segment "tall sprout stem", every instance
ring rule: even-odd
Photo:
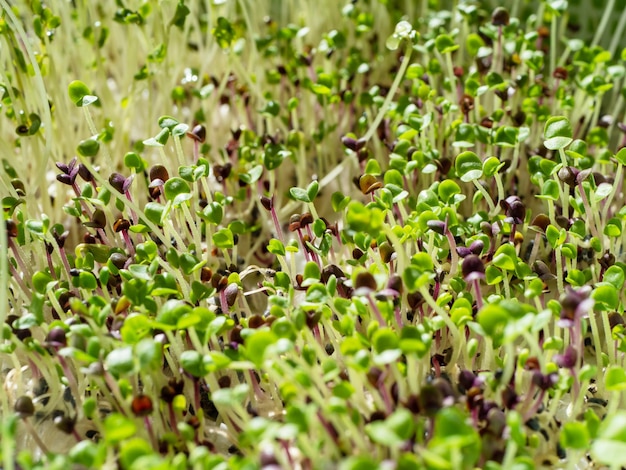
[[[0,0],[0,7],[9,20],[10,25],[9,29],[18,36],[22,45],[25,50],[29,60],[29,64],[32,68],[36,92],[38,94],[37,101],[40,105],[40,111],[43,117],[42,121],[44,134],[45,149],[38,164],[39,176],[37,181],[45,181],[48,158],[51,154],[52,136],[53,127],[51,109],[48,103],[48,96],[40,67],[32,47],[30,47],[31,42],[20,21],[16,16],[10,4],[7,0]],[[47,198],[42,198],[45,202]]]
[[[564,285],[564,281],[563,276],[564,278],[563,267],[563,257],[561,251],[561,246],[557,246],[555,249],[554,257],[555,256],[556,271],[557,281],[557,288],[560,296],[565,293]]]
[[[557,15],[553,13],[551,19],[550,42],[550,74],[552,75],[556,68],[557,43],[557,32],[558,28],[557,21]]]
[[[456,242],[453,235],[450,230],[447,226],[447,221],[446,226],[445,234],[448,241],[451,259],[450,264],[450,278],[455,277],[456,273],[459,262],[459,258],[458,254],[456,250]]]
[[[452,320],[447,312],[440,306],[437,303],[430,293],[427,287],[423,286],[418,289],[419,291],[426,302],[433,310],[437,314],[441,317],[448,328],[452,337],[453,349],[452,356],[449,363],[452,364],[456,364],[462,351],[465,347],[464,337],[460,332],[457,326]]]
[[[495,204],[493,200],[487,191],[478,180],[473,180],[472,182],[482,195],[488,205],[490,214],[492,215],[496,213],[496,208]]]
[[[595,237],[600,241],[601,245],[603,245],[603,240],[598,231],[598,228],[596,224],[597,213],[594,213],[590,205],[588,197],[582,184],[582,182],[577,184],[582,199],[583,205],[585,209],[586,215],[586,223],[591,232],[591,234]]]
[[[476,277],[473,281],[473,285],[475,293],[476,299],[476,304],[479,311],[483,306],[483,300],[482,291],[480,285],[480,279]]]
[[[618,162],[614,181],[611,191],[607,197],[603,207],[602,212],[601,220],[606,222],[607,218],[610,208],[612,202],[618,190],[622,186],[623,168],[624,168],[622,164]]]
[[[278,219],[276,211],[274,206],[272,205],[270,211],[275,228],[278,238],[284,246],[285,241],[284,237],[279,220]]]
[[[13,240],[14,239],[8,238],[8,243],[10,248],[19,267],[23,274],[30,272],[30,270],[26,268],[26,265],[25,265],[21,255],[18,247]]]
[[[30,299],[31,293],[29,288],[25,285],[24,281],[20,275],[15,269],[12,265],[9,264],[9,268],[10,270],[11,276],[16,282],[20,287],[26,296],[26,298]],[[3,312],[5,319],[6,317],[6,313],[8,309]]]
[[[620,18],[619,22],[615,31],[609,47],[609,51],[613,57],[620,42],[623,38],[622,34],[626,25],[626,9],[623,9]]]
[[[7,314],[10,308],[8,298],[7,289],[4,287],[9,285],[8,239],[8,236],[6,227],[6,223],[3,219],[0,223],[0,286],[3,286],[0,290],[0,324],[4,325],[5,323]],[[3,414],[5,420],[7,415]]]
[[[24,418],[22,421],[27,430],[37,445],[44,454],[50,454],[49,450],[42,440],[31,422],[28,418]]]
[[[600,24],[599,24],[591,44],[591,48],[599,44],[600,39],[605,32],[606,34],[606,30],[609,20],[613,14],[613,12],[615,5],[615,0],[609,0],[605,8],[603,14]]]
[[[364,136],[364,141],[369,141],[375,133],[388,110],[395,94],[398,89],[408,67],[411,58],[413,46],[411,42],[407,40],[407,45],[402,62],[394,80],[384,101],[377,115]]]

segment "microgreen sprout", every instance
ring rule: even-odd
[[[343,468],[583,468],[624,466],[624,374],[626,257],[624,70],[623,32],[626,16],[612,0],[603,9],[580,1],[542,0],[495,5],[491,2],[308,2],[299,0],[243,2],[84,2],[80,7],[60,0],[0,2],[0,144],[0,184],[4,220],[0,227],[0,296],[2,388],[0,399],[2,468]]]

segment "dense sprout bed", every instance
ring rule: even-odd
[[[624,119],[625,50],[621,50],[626,14],[619,1],[574,14],[566,1],[511,2],[511,9],[463,0],[449,10],[437,2],[260,0],[108,2],[0,1],[1,192],[5,223],[0,224],[0,271],[2,468],[354,469],[576,468],[626,466],[624,281],[626,126]]]

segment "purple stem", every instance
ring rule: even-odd
[[[295,468],[296,464],[293,458],[289,449],[289,443],[288,441],[284,439],[280,439],[280,443],[284,450],[291,468]]]
[[[402,328],[403,326],[403,322],[401,312],[399,308],[395,308],[394,311],[395,318],[396,322],[397,323],[399,328]]]
[[[25,284],[23,280],[19,275],[11,263],[8,263],[10,270],[12,278],[16,281],[25,294],[30,298],[31,294],[31,292]]]
[[[304,244],[302,232],[300,228],[298,228],[297,231],[300,248],[301,248],[304,254],[306,262],[311,261],[309,254]]]
[[[387,414],[390,415],[393,411],[393,405],[391,397],[387,388],[385,385],[384,380],[387,374],[386,370],[380,376],[377,383],[379,392],[382,398],[385,405]]]
[[[70,273],[71,269],[69,262],[66,255],[65,249],[62,247],[59,248],[59,253],[63,264],[67,273],[68,277],[70,278],[72,277]]]
[[[91,218],[93,214],[91,210],[84,200],[79,198],[83,197],[82,196],[80,189],[76,183],[72,183],[72,187],[76,195],[80,200],[80,202],[81,206],[89,218],[91,219]]]
[[[225,289],[223,289],[219,292],[221,308],[223,313],[226,314],[229,312],[229,308],[227,300],[226,295]]]
[[[371,308],[380,325],[385,327],[386,323],[371,294],[372,293],[368,293],[367,298]]]
[[[524,414],[524,422],[528,421],[530,419],[536,414],[538,410],[541,406],[542,405],[545,392],[544,390],[540,390],[539,394],[535,402],[531,408]]]
[[[284,238],[277,214],[273,205],[272,206],[270,211],[275,228],[278,238],[283,244],[285,243]]]
[[[52,261],[51,255],[46,249],[46,254],[48,266],[51,275],[53,279],[57,279],[56,270],[55,272],[54,267]]]
[[[177,427],[177,420],[175,412],[172,403],[168,403],[168,406],[170,425],[171,428],[178,437],[179,435],[179,431]]]
[[[151,441],[154,446],[157,447],[157,443],[152,425],[152,424],[148,416],[144,416],[144,423],[149,435]]]
[[[317,411],[317,416],[319,420],[323,427],[336,445],[338,444],[338,439],[337,432],[330,424],[322,415],[321,411]]]
[[[131,209],[130,211],[131,215],[131,219],[133,223],[133,224],[137,224],[137,220],[138,222],[137,216],[133,210]],[[124,193],[126,198],[132,203],[133,202],[132,197],[128,189]]]
[[[265,393],[264,392],[261,388],[259,383],[254,372],[255,371],[250,370],[248,371],[255,395],[257,399],[261,400],[265,397]]]
[[[317,254],[313,251],[311,254],[311,256],[316,263],[322,268],[322,265]],[[307,234],[309,235],[309,239],[312,241],[314,237],[309,224],[306,226]]]
[[[20,256],[14,241],[11,237],[8,237],[9,246],[10,246],[13,253],[15,259],[24,275],[27,275],[25,274],[31,271],[27,269],[26,268],[26,264],[25,266],[24,262]]]
[[[400,226],[404,226],[404,224],[402,214],[400,210],[399,211],[397,203],[394,207],[395,210],[394,210],[396,218],[397,218],[400,225]]]
[[[480,310],[483,306],[483,301],[482,292],[480,288],[480,281],[477,277],[473,280],[473,284],[475,292],[477,308]]]
[[[319,327],[317,324],[313,326],[312,330],[315,338],[318,343],[323,346],[319,328]]]
[[[129,235],[128,230],[122,230],[121,232],[125,243],[127,246],[130,256],[130,258],[134,257],[135,253],[134,245],[133,244],[131,240]]]
[[[69,383],[70,389],[73,393],[78,393],[78,387],[77,383],[76,378],[72,371],[69,367],[63,356],[57,355],[62,368],[67,378]],[[78,401],[79,397],[77,395],[74,400]]]
[[[193,149],[194,163],[198,163],[197,162],[199,158],[199,141],[198,141],[194,139],[193,142]]]
[[[102,242],[106,245],[110,245],[110,242],[109,242],[104,230],[98,227],[97,232]]]

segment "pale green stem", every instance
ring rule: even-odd
[[[586,215],[585,221],[592,235],[600,241],[601,245],[603,244],[603,240],[600,236],[598,229],[597,221],[598,213],[593,211],[590,205],[589,200],[583,186],[581,181],[577,186],[582,199],[583,205],[585,209]]]
[[[432,308],[435,313],[441,317],[448,328],[452,337],[453,352],[449,364],[457,364],[460,355],[465,347],[465,342],[464,337],[460,332],[458,328],[451,319],[448,313],[440,306],[439,306],[426,287],[422,285],[419,290],[427,304]]]
[[[363,139],[367,142],[374,135],[377,129],[388,110],[396,92],[404,76],[410,61],[413,46],[411,42],[407,40],[407,46],[405,51],[403,60],[394,80],[376,117],[370,126]]]
[[[616,347],[616,343],[613,339],[612,332],[609,321],[608,314],[604,312],[600,313],[603,326],[603,329],[605,333],[605,340],[607,345],[607,353],[610,359],[615,358],[617,354]],[[600,356],[600,361],[602,360]]]
[[[613,14],[615,4],[615,0],[608,0],[608,2],[604,9],[604,12],[601,21],[596,30],[596,32],[592,41],[591,47],[597,46],[603,34],[605,34],[609,19]]]
[[[185,164],[185,158],[181,143],[180,140],[182,139],[179,137],[174,137],[174,145],[177,157],[179,167],[180,166],[184,166]]]
[[[565,290],[564,291],[563,270],[562,261],[561,246],[557,246],[555,249],[555,262],[556,266],[557,286],[558,291],[560,295],[564,294]]]
[[[200,232],[196,226],[196,222],[193,218],[188,206],[185,201],[181,205],[182,210],[193,237],[195,245],[196,254],[200,255],[202,251],[201,238]]]
[[[556,67],[556,58],[557,40],[557,36],[556,32],[558,28],[557,23],[557,15],[553,13],[551,19],[550,42],[550,71],[551,77]]]
[[[596,313],[593,311],[591,311],[588,317],[592,332],[593,339],[596,356],[597,365],[596,380],[596,384],[598,388],[598,393],[601,393],[601,389],[603,388],[603,369],[601,361],[602,361],[602,345],[599,334],[598,325],[596,321]]]
[[[489,194],[486,190],[478,180],[472,180],[472,182],[482,195],[489,207],[489,211],[490,215],[491,215],[495,214],[496,208],[494,202]]]
[[[614,55],[618,45],[623,38],[622,33],[626,24],[626,9],[623,9],[620,18],[618,25],[615,31],[612,35],[612,39],[609,47],[609,51],[612,57]]]
[[[0,286],[3,286],[0,289],[0,324],[4,326],[10,308],[9,307],[8,296],[7,291],[9,290],[5,287],[9,285],[8,247],[8,238],[6,228],[6,223],[3,218],[0,222]]]
[[[313,202],[309,202],[311,203],[307,203],[307,206],[314,220],[320,219],[319,218],[319,216],[316,210]]]
[[[515,348],[513,342],[509,341],[504,345],[506,353],[506,358],[505,365],[501,380],[501,384],[508,384],[513,375],[515,371],[515,362],[516,364],[515,355]]]
[[[5,0],[0,0],[0,6],[10,21],[11,25],[10,29],[18,36],[26,51],[30,64],[33,68],[35,84],[36,89],[38,93],[38,101],[41,105],[41,111],[43,114],[42,122],[45,138],[45,151],[40,160],[39,165],[39,176],[38,181],[45,181],[45,176],[48,158],[51,153],[52,135],[52,118],[50,109],[44,80],[34,52],[30,46],[30,40],[22,25],[22,23],[16,16],[9,3]]]
[[[167,261],[162,259],[160,256],[157,256],[156,259],[159,264],[163,269],[167,271],[175,277],[180,285],[183,294],[183,298],[188,299],[190,295],[190,289],[189,285],[182,275],[180,269],[173,269]]]
[[[95,125],[90,112],[88,108],[88,106],[82,106],[83,111],[88,125],[89,130],[92,136],[96,136],[98,133]]]
[[[514,459],[517,453],[517,442],[513,439],[509,439],[505,450],[505,454],[503,459],[502,468],[513,468]]]
[[[602,212],[602,216],[601,220],[605,222],[607,221],[607,215],[618,188],[621,184],[622,177],[623,171],[623,165],[619,162],[615,173],[615,177],[612,189],[605,201],[604,206]]]

